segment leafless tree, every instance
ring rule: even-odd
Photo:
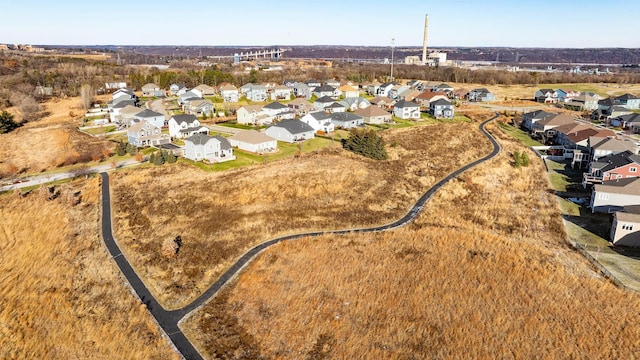
[[[80,92],[81,100],[81,104],[85,111],[89,110],[90,107],[94,97],[95,92],[92,85],[86,83],[81,86]]]

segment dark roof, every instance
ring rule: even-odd
[[[616,100],[621,100],[626,102],[628,100],[634,100],[639,98],[631,94],[626,93],[628,94],[626,94],[616,97]]]
[[[413,102],[404,100],[401,100],[395,104],[395,108],[415,107],[419,107],[421,106]]]
[[[615,119],[629,123],[633,123],[640,122],[640,114],[634,113],[630,113],[632,114],[626,114],[618,116]]]
[[[215,138],[217,140],[221,143],[221,149],[226,150],[231,148],[229,141],[225,138],[218,135],[212,137],[202,133],[197,133],[185,139],[185,141],[189,141],[197,145],[204,145],[210,140]]]
[[[145,118],[161,116],[165,116],[163,114],[159,113],[156,112],[149,109],[146,109],[135,115],[136,117]]]
[[[282,104],[282,103],[277,102],[273,102],[263,106],[263,108],[275,110],[288,109],[288,106]]]
[[[539,89],[539,91],[543,93],[547,93],[548,92],[553,93],[554,91],[553,89],[545,88],[543,89]]]
[[[533,119],[544,119],[551,116],[555,116],[557,114],[550,113],[543,110],[535,110],[537,111],[530,112],[522,115],[524,118],[524,116],[529,117]]]
[[[329,85],[324,84],[324,85],[319,86],[314,89],[313,92],[334,92],[335,90],[335,88]]]
[[[335,112],[337,113],[332,113],[330,116],[332,121],[345,121],[360,120],[365,119],[361,116],[352,113],[346,112]]]
[[[181,114],[177,115],[173,115],[172,118],[179,124],[185,122],[188,124],[190,124],[197,120],[196,116],[189,114]]]
[[[332,104],[327,107],[328,108],[345,108],[347,107],[339,103],[335,102],[332,103]]]
[[[640,156],[634,154],[630,151],[625,151],[620,153],[611,155],[601,158],[596,162],[591,162],[591,167],[595,169],[599,169],[604,172],[608,171],[627,165],[631,163],[636,163],[640,164]]]
[[[217,135],[217,136],[212,137],[216,139],[221,143],[220,145],[222,150],[226,150],[231,149],[231,146],[229,141],[225,138],[221,136]]]
[[[313,112],[308,114],[315,118],[317,120],[325,120],[331,117],[330,116],[330,115],[323,111],[319,111],[317,112]]]
[[[135,106],[135,102],[131,100],[125,100],[117,102],[113,106],[113,108],[123,108],[129,105]]]
[[[315,102],[324,103],[330,103],[335,102],[335,100],[328,96],[324,96],[315,100]]]
[[[452,106],[452,103],[444,99],[439,99],[430,103],[431,104],[438,106],[438,105],[441,106],[445,105],[448,106]]]
[[[284,120],[272,126],[284,128],[292,134],[298,134],[308,132],[312,132],[315,130],[311,126],[299,120]]]

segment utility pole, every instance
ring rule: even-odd
[[[390,76],[392,82],[393,80],[393,74],[394,56],[394,50],[395,40],[393,37],[391,40],[391,71]]]

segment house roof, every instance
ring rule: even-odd
[[[631,141],[625,140],[621,140],[616,138],[608,137],[603,138],[594,136],[589,138],[590,147],[595,150],[600,150],[621,152],[626,151],[636,152],[636,145]]]
[[[572,142],[577,143],[585,140],[592,136],[598,136],[602,137],[607,136],[615,136],[615,133],[613,131],[606,129],[598,129],[589,127],[589,128],[584,129],[567,134],[567,136]]]
[[[554,114],[554,116],[548,117],[536,123],[543,126],[551,125],[555,125],[560,126],[560,125],[573,123],[575,122],[572,116],[565,114]]]
[[[139,118],[147,118],[154,117],[163,116],[165,115],[151,110],[150,109],[146,109],[134,115]]]
[[[637,178],[625,178],[605,181],[601,184],[594,185],[594,190],[597,192],[613,193],[629,195],[640,195],[640,178],[636,177]]]
[[[363,120],[363,117],[358,115],[354,113],[344,112],[335,112],[337,113],[332,113],[330,116],[332,121],[346,121],[359,120]]]
[[[439,99],[430,103],[431,105],[440,106],[453,106],[452,103],[447,100],[443,99]]]
[[[395,104],[395,108],[419,108],[420,106],[414,102],[402,100],[403,101],[400,101]]]
[[[392,115],[388,112],[377,106],[367,106],[369,107],[356,109],[353,113],[363,117],[385,116],[390,116]]]
[[[198,119],[193,115],[189,114],[179,114],[177,115],[173,115],[171,118],[175,120],[177,124],[185,123],[190,124],[191,124]]]
[[[254,112],[252,111],[259,112],[262,110],[262,106],[258,105],[245,105],[240,108],[240,109],[244,109],[249,112]]]
[[[627,123],[631,123],[640,122],[640,114],[634,113],[630,113],[632,114],[624,114],[616,117],[615,119],[626,122]]]
[[[529,117],[533,119],[545,119],[545,118],[557,115],[556,113],[550,113],[543,110],[537,110],[532,112],[526,113],[521,116],[526,117],[524,116]]]
[[[184,100],[184,99],[195,98],[200,98],[198,94],[192,92],[192,91],[188,91],[186,92],[179,97]]]
[[[263,106],[263,109],[277,110],[281,110],[288,109],[288,106],[285,105],[279,102],[273,102]]]
[[[324,120],[331,118],[331,116],[330,115],[323,111],[316,111],[318,112],[314,112],[307,114],[319,121]]]
[[[123,101],[116,102],[112,107],[116,109],[121,109],[126,107],[130,105],[131,106],[135,106],[135,102],[132,100],[121,100]]]
[[[344,86],[341,86],[337,89],[343,92],[351,92],[358,91],[357,89],[351,86],[347,85],[342,85]]]
[[[344,108],[342,109],[346,108],[345,106],[337,102],[333,102],[332,104],[325,108],[335,109],[338,108]]]
[[[204,99],[198,99],[190,101],[190,106],[193,107],[200,107],[205,105],[209,105],[213,106],[213,104],[210,100]]]
[[[153,128],[157,128],[156,126],[150,123],[145,120],[141,120],[141,121],[133,123],[129,128],[128,131],[133,132],[137,132],[141,130],[146,127],[149,128],[149,127]]]
[[[227,150],[231,148],[229,141],[223,137],[219,136],[211,136],[201,133],[197,133],[185,139],[185,143],[187,140],[195,145],[204,145],[211,140],[215,139],[220,142],[220,146],[222,150]]]
[[[314,89],[313,92],[334,92],[335,90],[335,88],[329,85],[324,84],[324,85],[319,86]]]
[[[360,97],[353,97],[349,98],[345,98],[339,102],[341,104],[348,108],[355,104],[359,107],[362,104],[371,105],[371,104],[366,98]]]
[[[272,126],[279,127],[286,129],[289,133],[294,134],[298,134],[308,132],[314,132],[314,129],[306,123],[299,120],[287,119],[289,120],[284,120]]]
[[[220,91],[236,91],[238,90],[234,85],[230,84],[226,84],[221,86],[220,87]]]
[[[142,89],[148,88],[146,89],[151,88],[159,88],[159,86],[154,83],[148,83],[144,85],[143,84]]]
[[[212,87],[208,85],[204,84],[201,84],[197,86],[194,88],[202,91],[205,92],[215,92],[215,89]]]
[[[617,100],[627,101],[628,100],[636,100],[639,98],[631,94],[627,93],[628,94],[621,95],[616,97]]]
[[[543,89],[539,89],[538,91],[543,93],[544,94],[548,93],[552,93],[553,95],[554,91],[553,89],[545,88]]]
[[[315,100],[315,102],[324,103],[333,103],[335,100],[328,96],[324,96]]]
[[[430,100],[435,97],[438,96],[447,97],[447,95],[445,92],[435,91],[437,92],[431,91],[424,91],[415,97],[415,99],[419,99]]]
[[[292,89],[284,85],[278,85],[274,87],[274,90],[285,90],[289,91]]]
[[[139,113],[140,113],[141,109],[142,108],[138,107],[129,104],[120,110],[119,114],[122,115],[129,115],[133,116]]]
[[[640,165],[640,156],[636,155],[631,151],[625,151],[620,153],[611,155],[601,158],[596,162],[592,162],[590,166],[593,169],[598,169],[604,172],[610,171],[618,168],[632,163],[636,163]]]
[[[630,223],[630,222],[635,223],[640,223],[640,209],[626,210],[630,207],[629,206],[625,206],[623,211],[619,211],[615,213],[615,216],[619,222],[620,221]]]
[[[555,129],[557,132],[567,134],[574,132],[580,131],[586,129],[591,128],[591,127],[585,124],[580,123],[576,122],[572,122],[572,123],[565,124],[557,127]]]
[[[267,142],[274,141],[275,139],[267,135],[262,132],[255,130],[245,130],[247,131],[242,131],[229,138],[231,140],[241,141],[242,142],[252,144],[259,144]]]
[[[370,100],[371,103],[373,104],[377,104],[381,102],[388,104],[394,102],[389,97],[383,96],[381,97],[376,97]]]

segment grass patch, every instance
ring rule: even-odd
[[[93,135],[99,135],[106,134],[112,132],[116,130],[116,126],[114,125],[107,125],[109,126],[105,126],[99,127],[86,129],[82,130],[84,132]]]
[[[543,146],[543,144],[533,139],[524,131],[506,123],[507,122],[498,122],[498,126],[504,131],[513,137],[521,141],[524,145],[529,146]]]

